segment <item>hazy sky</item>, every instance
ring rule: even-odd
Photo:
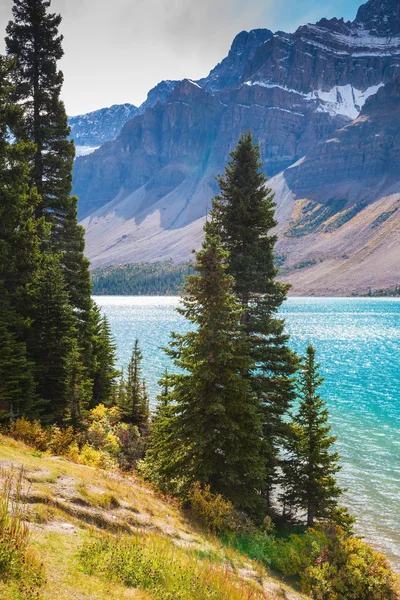
[[[138,105],[145,100],[148,90],[163,79],[202,78],[225,56],[235,35],[244,29],[265,28],[276,30],[292,31],[301,24],[315,21],[323,17],[342,16],[347,19],[354,19],[358,7],[364,0],[52,0],[52,10],[63,14],[62,32],[65,37],[64,43],[65,55],[61,65],[65,75],[64,98],[69,115],[74,115],[117,103],[129,102]],[[0,27],[3,32],[11,14],[12,0],[0,0]]]

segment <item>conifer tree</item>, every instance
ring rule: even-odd
[[[284,482],[285,491],[282,497],[285,504],[290,507],[307,511],[307,525],[312,527],[316,518],[330,518],[338,513],[337,508],[338,499],[342,492],[336,483],[335,474],[340,470],[338,453],[330,451],[337,437],[330,435],[331,428],[328,424],[329,415],[324,403],[318,393],[318,389],[323,380],[319,374],[319,366],[315,360],[316,352],[311,343],[307,348],[300,373],[299,391],[300,399],[299,410],[293,421],[292,428],[292,434],[287,443],[287,455],[283,463]]]
[[[161,387],[161,391],[157,398],[157,404],[150,425],[150,441],[145,460],[145,472],[150,480],[165,492],[175,494],[179,493],[180,484],[179,475],[176,471],[174,458],[180,455],[180,440],[175,436],[176,409],[173,395],[171,393],[173,386],[173,376],[169,375],[168,371],[166,368],[163,378],[158,382]]]
[[[276,277],[278,273],[274,260],[274,248],[277,237],[270,231],[275,227],[273,194],[266,186],[266,176],[261,170],[260,151],[251,134],[242,135],[236,148],[231,154],[231,160],[225,170],[225,175],[218,178],[221,193],[213,200],[212,227],[221,236],[222,246],[229,253],[228,264],[228,273],[233,276],[235,293],[243,308],[242,320],[251,345],[251,352],[254,363],[251,371],[247,374],[263,408],[263,427],[266,444],[266,461],[268,474],[265,484],[265,492],[268,497],[274,478],[280,441],[287,433],[287,427],[283,418],[295,396],[293,378],[297,365],[296,355],[287,347],[289,336],[285,333],[284,320],[278,316],[278,310],[286,298],[289,286],[277,282]]]
[[[36,396],[32,362],[28,360],[25,343],[18,340],[17,334],[11,324],[18,320],[18,316],[10,303],[7,291],[0,284],[0,420],[15,419],[23,414],[31,418],[39,416],[40,407]]]
[[[139,342],[136,338],[132,354],[127,371],[127,378],[123,398],[123,404],[120,405],[124,419],[129,423],[140,428],[147,427],[149,418],[149,401],[145,383],[142,377],[142,369],[141,365],[143,357],[139,346]]]
[[[51,2],[47,0],[14,0],[12,21],[8,24],[6,42],[8,55],[16,61],[14,100],[25,110],[18,136],[34,143],[36,149],[31,164],[31,182],[38,192],[41,199],[36,208],[36,216],[43,216],[51,224],[50,249],[53,253],[59,254],[70,300],[77,323],[77,331],[80,336],[80,345],[85,352],[84,360],[89,364],[91,351],[89,331],[91,285],[88,262],[83,253],[84,248],[83,229],[77,223],[77,197],[71,197],[73,164],[75,153],[73,142],[68,139],[70,131],[64,105],[60,97],[63,83],[63,75],[56,65],[63,55],[62,42],[63,38],[58,31],[62,16],[48,12]],[[45,247],[48,240],[47,236],[43,241]]]
[[[34,149],[33,145],[18,141],[10,142],[10,134],[14,134],[21,118],[21,109],[12,102],[12,82],[13,64],[0,56],[0,402],[3,413],[16,417],[22,414],[36,416],[39,406],[35,392],[32,365],[27,354],[26,345],[29,322],[28,317],[33,295],[32,282],[37,272],[40,259],[38,230],[41,224],[33,220],[33,213],[38,199],[36,194],[29,189],[29,161]]]
[[[259,494],[265,474],[262,446],[261,414],[259,403],[248,381],[243,375],[252,368],[248,342],[240,324],[242,311],[232,292],[232,279],[226,272],[227,253],[221,249],[219,239],[206,227],[207,232],[202,249],[196,256],[196,270],[198,275],[189,277],[187,289],[188,296],[182,299],[183,307],[177,311],[198,328],[184,335],[173,334],[168,353],[182,372],[169,376],[171,386],[156,422],[156,430],[152,438],[152,456],[161,478],[186,482],[199,482],[210,485],[212,492],[222,494],[239,508],[254,513],[258,512],[263,502]]]
[[[76,352],[76,335],[75,322],[57,255],[46,254],[40,269],[36,283],[37,293],[34,310],[35,322],[31,328],[28,343],[28,353],[35,366],[35,378],[37,382],[37,393],[45,404],[43,420],[49,422],[63,423],[68,414],[69,409],[68,380],[71,369],[71,352]]]
[[[119,373],[115,368],[116,358],[116,347],[112,337],[111,329],[106,316],[102,316],[98,307],[94,302],[91,313],[93,336],[93,356],[94,364],[91,370],[93,374],[93,385],[91,405],[93,407],[101,403],[107,405],[112,403],[113,393]]]

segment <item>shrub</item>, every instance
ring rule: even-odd
[[[30,422],[24,418],[20,418],[10,424],[9,433],[14,439],[22,441],[28,445],[35,447],[39,451],[45,452],[48,447],[49,437],[48,433],[41,425],[39,421]]]
[[[116,407],[109,408],[101,404],[89,411],[86,422],[86,430],[78,434],[75,433],[72,427],[62,428],[55,425],[44,427],[38,421],[30,422],[23,418],[11,423],[7,432],[15,439],[21,441],[31,446],[40,452],[49,452],[55,455],[63,455],[77,463],[100,468],[114,468],[118,466],[125,470],[134,468],[139,460],[145,456],[146,439],[140,433],[138,428],[121,422],[121,411]]]
[[[110,469],[116,466],[116,463],[108,453],[101,450],[97,450],[89,445],[90,444],[85,444],[81,450],[76,458],[76,463],[98,468],[106,469]]]
[[[301,578],[308,567],[313,564],[326,546],[328,542],[328,536],[321,530],[310,528],[305,534],[292,534],[287,539],[281,540],[277,540],[271,550],[271,564],[272,568],[286,576],[297,576]]]
[[[51,426],[48,430],[48,443],[47,450],[55,455],[65,455],[68,451],[71,445],[75,440],[74,432],[72,426],[62,430],[59,426]]]
[[[334,524],[327,524],[308,530],[303,534],[292,534],[287,539],[278,541],[271,546],[271,567],[287,576],[296,576],[300,581],[302,589],[315,600],[397,600],[399,596],[399,580],[384,557],[376,552],[359,538],[352,537],[342,528]]]
[[[212,493],[209,485],[203,486],[197,482],[191,488],[189,494],[189,500],[192,508],[199,518],[204,526],[213,533],[222,533],[244,531],[251,531],[255,528],[249,518],[243,513],[236,510],[231,502],[227,500],[221,495]]]
[[[368,544],[364,543],[361,539],[347,536],[343,530],[337,527],[334,533],[330,534],[328,545],[318,557],[313,565],[309,566],[305,571],[302,577],[302,586],[305,592],[309,593],[316,600],[338,600],[342,599],[351,600],[398,600],[400,592],[399,581],[384,556],[374,551]]]

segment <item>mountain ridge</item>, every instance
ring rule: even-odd
[[[124,125],[117,139],[103,146],[92,155],[77,159],[75,169],[75,192],[80,198],[80,211],[87,234],[87,252],[94,266],[173,259],[181,262],[189,258],[191,248],[199,246],[202,235],[201,227],[212,197],[217,191],[215,175],[220,173],[241,132],[251,130],[259,142],[265,170],[276,186],[277,211],[281,233],[291,220],[297,196],[310,196],[311,201],[324,204],[324,199],[311,189],[329,190],[328,167],[317,172],[308,166],[314,161],[317,167],[328,140],[334,140],[342,130],[351,127],[353,149],[363,144],[366,129],[360,128],[358,120],[374,98],[385,107],[385,87],[400,74],[400,38],[397,34],[397,11],[400,5],[398,0],[386,0],[385,36],[377,26],[383,6],[372,0],[359,9],[355,22],[346,22],[342,19],[320,20],[317,24],[301,26],[293,35],[264,29],[242,32],[235,38],[228,56],[203,80],[172,82],[161,88],[162,96]],[[341,181],[345,202],[331,203],[329,210],[339,215],[351,205],[362,201],[366,204],[380,200],[390,187],[383,185],[377,193],[363,199],[347,168],[353,159],[341,145],[332,174]],[[287,252],[305,252],[292,243]],[[386,128],[387,145],[395,133]],[[398,181],[394,180],[392,187],[396,194]],[[378,155],[381,147],[378,140],[375,147]],[[381,160],[382,169],[387,170],[387,164]],[[334,199],[327,195],[325,204]]]

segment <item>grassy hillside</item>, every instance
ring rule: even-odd
[[[45,600],[119,600],[131,598],[139,600],[200,600],[207,598],[218,600],[253,600],[285,598],[289,600],[299,600],[304,597],[268,575],[262,566],[236,551],[222,546],[216,538],[207,535],[197,526],[171,501],[159,497],[147,486],[135,477],[76,464],[62,458],[45,455],[7,437],[0,436],[0,474],[3,484],[12,474],[16,479],[23,468],[18,506],[29,526],[28,560],[30,565],[44,565],[36,584],[30,579],[29,587],[23,569],[19,581],[17,572],[6,577],[0,573],[0,600],[40,599]],[[0,569],[4,557],[0,557]]]

